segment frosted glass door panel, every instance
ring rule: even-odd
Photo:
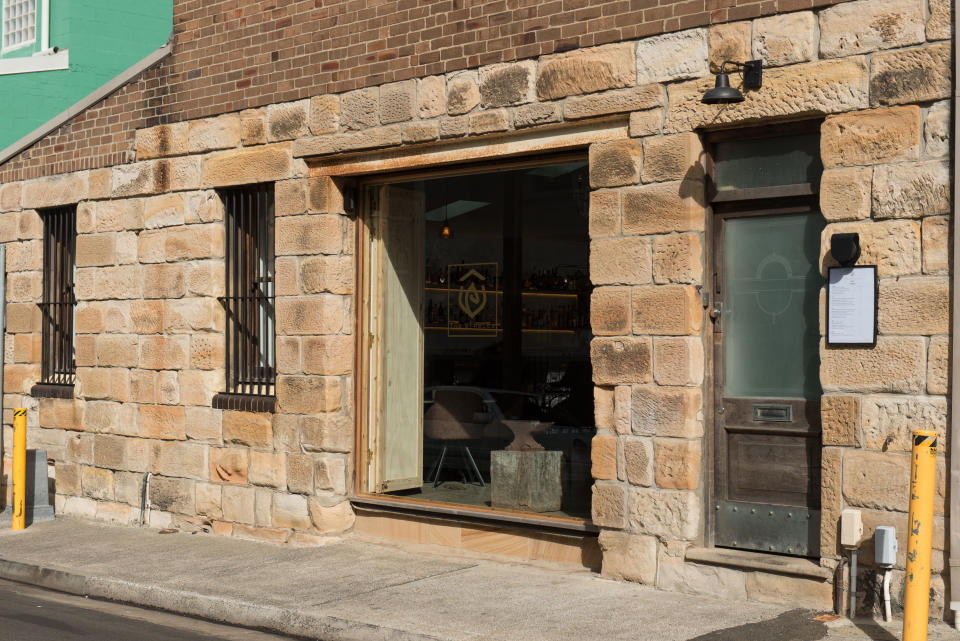
[[[714,181],[719,191],[734,189],[768,187],[819,182],[822,171],[818,133],[804,135],[723,142],[716,145],[714,155]]]
[[[819,397],[819,337],[818,316],[819,292],[823,283],[818,267],[820,236],[824,223],[822,215],[808,214],[727,219],[724,224],[723,285],[724,397],[801,397],[809,399]]]

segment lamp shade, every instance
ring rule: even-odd
[[[702,99],[702,103],[707,104],[726,104],[744,102],[744,96],[738,89],[730,87],[728,74],[722,72],[716,75],[715,87],[705,93]]]

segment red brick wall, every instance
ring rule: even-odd
[[[838,3],[845,0],[463,0],[262,0],[174,0],[174,54],[162,63],[10,161],[0,168],[0,182],[112,165],[132,159],[135,128],[160,124],[423,76],[706,25]]]

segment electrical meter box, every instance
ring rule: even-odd
[[[859,510],[847,508],[842,511],[841,518],[841,546],[849,548],[857,548],[861,539],[863,534],[863,527],[861,513]]]
[[[875,562],[881,566],[891,567],[895,565],[898,551],[898,545],[895,528],[891,526],[878,526],[875,532]]]

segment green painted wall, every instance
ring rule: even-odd
[[[69,50],[69,69],[5,75],[0,75],[0,151],[62,112],[165,44],[172,33],[173,0],[50,0],[50,45]],[[41,0],[37,0],[38,28],[36,44],[1,55],[0,60],[34,54],[40,49]]]

